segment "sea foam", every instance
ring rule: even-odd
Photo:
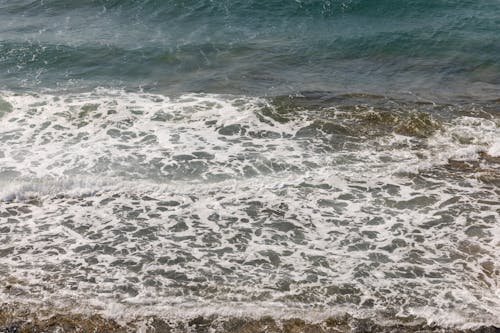
[[[345,129],[360,125],[341,115],[334,104],[322,111],[312,107],[293,111],[285,122],[272,115],[274,106],[269,99],[238,96],[191,94],[174,97],[100,89],[86,94],[1,94],[13,109],[0,120],[1,191],[0,218],[5,241],[0,245],[2,282],[14,287],[0,292],[1,298],[7,301],[15,289],[17,301],[71,309],[75,301],[92,311],[119,318],[118,314],[173,316],[219,315],[228,316],[273,314],[277,319],[293,316],[323,319],[338,313],[390,319],[419,317],[442,325],[499,324],[500,304],[498,300],[499,218],[498,188],[477,176],[486,170],[494,175],[499,165],[480,156],[482,151],[494,156],[498,145],[498,127],[493,119],[465,116],[440,120],[440,128],[425,137],[370,130],[355,132]],[[332,125],[317,127],[318,121]]]

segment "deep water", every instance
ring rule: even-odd
[[[328,0],[292,1],[221,1],[199,0],[175,1],[4,1],[0,1],[0,62],[1,88],[28,88],[87,89],[99,86],[150,89],[161,92],[202,92],[265,95],[278,95],[310,90],[345,92],[371,92],[396,94],[410,92],[442,97],[474,96],[484,98],[495,97],[500,83],[500,4],[496,0],[476,1],[431,0],[407,1]]]

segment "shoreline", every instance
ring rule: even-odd
[[[500,333],[500,327],[492,326],[481,326],[466,329],[427,324],[422,319],[410,320],[403,319],[398,323],[378,323],[371,319],[359,319],[346,315],[335,317],[330,317],[320,322],[314,322],[301,318],[277,319],[267,316],[259,318],[241,317],[207,316],[199,316],[182,320],[170,320],[154,316],[148,316],[120,323],[114,319],[106,318],[98,314],[89,315],[65,313],[57,313],[45,316],[27,311],[19,313],[3,306],[0,310],[0,333],[37,332],[92,332],[121,333],[130,332],[201,333],[209,332],[248,333],[256,332],[281,333],[314,333],[381,332],[422,333],[426,332],[445,333]]]

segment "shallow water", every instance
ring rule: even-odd
[[[264,315],[270,313],[278,318],[292,314],[323,319],[335,313],[346,312],[357,316],[420,317],[443,324],[498,324],[499,201],[498,115],[486,107],[462,108],[424,104],[425,111],[409,110],[409,102],[358,96],[338,96],[345,102],[328,104],[317,93],[307,97],[269,99],[192,94],[174,98],[159,95],[100,90],[90,93],[55,95],[2,93],[11,110],[2,117],[1,215],[4,238],[2,265],[3,284],[16,284],[16,299],[45,300],[65,308],[75,301],[105,312],[124,311],[169,316],[176,314]],[[377,99],[370,105],[357,104],[360,98]],[[3,295],[5,302],[12,297],[11,287]]]
[[[267,315],[272,322],[292,317],[325,324],[333,315],[345,319],[342,325],[364,319],[379,326],[418,322],[418,328],[500,326],[500,250],[500,121],[497,2],[418,1],[401,3],[360,1],[232,2],[192,1],[45,1],[0,1],[0,300],[8,307],[50,313],[98,314],[126,324],[158,318],[188,323],[201,315],[212,324],[221,318],[240,318],[258,326]]]

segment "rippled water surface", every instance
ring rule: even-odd
[[[247,94],[256,95],[278,95],[307,90],[334,91],[349,93],[361,91],[387,94],[411,92],[440,97],[474,96],[498,98],[500,79],[500,37],[499,2],[494,0],[477,1],[433,0],[404,1],[332,0],[213,1],[209,0],[167,1],[145,0],[82,0],[69,2],[56,0],[1,0],[0,5],[0,61],[1,87],[22,89],[45,88],[81,90],[102,86],[152,89],[159,91]]]

